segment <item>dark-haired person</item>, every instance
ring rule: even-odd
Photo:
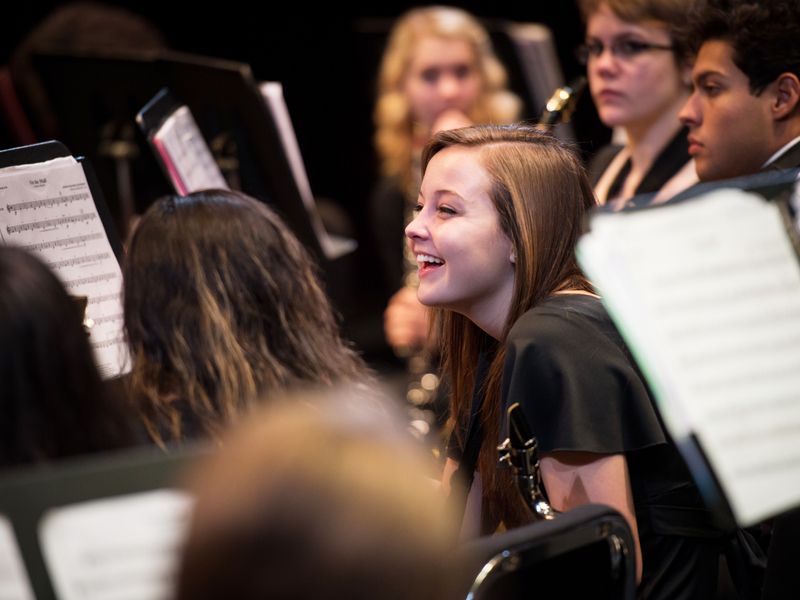
[[[77,302],[69,297],[62,283],[39,259],[22,249],[0,245],[0,467],[26,464],[130,446],[135,441],[132,424],[135,416],[127,410],[123,397],[113,397],[98,372]]]
[[[656,201],[663,201],[695,183],[697,179],[687,149],[686,133],[677,116],[690,93],[690,53],[678,27],[697,0],[580,0],[580,8],[586,24],[585,44],[580,48],[580,57],[586,65],[590,91],[600,118],[605,125],[622,129],[625,134],[625,145],[612,144],[601,150],[593,160],[590,169],[595,192],[601,204],[609,203],[619,208],[633,195],[653,193]]]
[[[636,540],[637,577],[642,598],[713,598],[719,553],[696,489],[661,425],[646,386],[603,306],[577,265],[573,249],[586,214],[594,205],[593,192],[576,155],[553,137],[524,126],[484,127],[441,132],[432,138],[423,155],[423,178],[415,217],[405,230],[419,266],[419,300],[434,308],[445,371],[452,383],[452,414],[456,421],[456,448],[447,463],[443,480],[446,490],[460,460],[472,412],[477,408],[482,434],[477,465],[465,465],[467,474],[476,469],[482,489],[483,530],[490,533],[502,522],[509,528],[531,520],[508,473],[497,467],[497,446],[504,407],[519,401],[540,444],[542,478],[551,502],[561,511],[592,502],[610,505],[626,516]]]
[[[141,412],[150,435],[158,444],[198,436],[212,436],[270,393],[305,384],[329,385],[339,381],[360,381],[367,377],[364,363],[340,337],[333,311],[318,281],[309,255],[277,215],[263,204],[238,192],[214,190],[160,199],[143,215],[132,238],[123,271],[125,324],[132,362],[129,384],[132,397]]]
[[[800,167],[800,46],[797,41],[800,24],[800,11],[796,3],[782,0],[736,1],[711,2],[694,20],[691,37],[698,52],[692,73],[694,91],[681,112],[681,120],[689,129],[689,151],[695,161],[698,177],[703,181],[725,179],[754,173],[766,169]]]
[[[800,30],[800,10],[796,2],[781,0],[711,0],[693,19],[690,36],[697,54],[692,74],[695,90],[680,113],[681,120],[689,129],[689,150],[694,158],[700,181],[722,180],[768,170],[800,167],[800,44],[796,41]],[[800,533],[800,508],[777,517],[774,524],[763,593],[763,599],[795,597],[800,586],[800,574],[796,567],[796,543]]]

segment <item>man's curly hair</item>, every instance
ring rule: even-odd
[[[692,20],[688,37],[696,53],[705,41],[718,39],[729,43],[733,50],[732,58],[737,67],[748,77],[750,90],[755,95],[759,94],[782,73],[790,72],[800,77],[800,44],[796,43],[800,28],[800,10],[794,1],[780,0],[710,0],[697,11]]]

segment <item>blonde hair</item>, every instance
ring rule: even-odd
[[[473,48],[482,85],[478,100],[468,116],[476,123],[507,123],[518,119],[521,103],[519,98],[508,90],[506,71],[495,55],[487,32],[474,17],[462,10],[450,7],[435,6],[415,9],[404,14],[392,29],[382,61],[378,79],[378,96],[374,116],[376,126],[375,143],[380,158],[382,175],[398,179],[404,190],[409,188],[413,180],[413,127],[410,103],[403,91],[403,84],[416,47],[422,38],[431,37],[466,41]]]

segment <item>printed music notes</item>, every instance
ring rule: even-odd
[[[73,157],[62,157],[42,163],[0,168],[0,243],[21,246],[39,255],[60,278],[71,295],[88,297],[87,323],[91,321],[90,338],[101,373],[107,378],[119,375],[128,370],[127,354],[122,334],[121,272],[90,191],[82,166]]]
[[[165,119],[160,128],[151,135],[151,143],[162,161],[172,183],[178,193],[184,195],[203,189],[228,189],[228,186],[203,137],[188,107],[182,106]]]
[[[39,528],[39,538],[57,597],[66,600],[150,600],[170,597],[181,544],[186,533],[192,501],[185,493],[175,490],[164,489],[90,501],[52,509],[43,516]]]
[[[736,189],[725,189],[682,203],[639,211],[595,215],[578,249],[580,263],[596,286],[648,379],[665,422],[679,446],[693,435],[707,458],[738,523],[746,526],[800,504],[800,264],[778,204]]]

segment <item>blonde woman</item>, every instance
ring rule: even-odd
[[[409,269],[404,267],[402,230],[409,217],[419,186],[419,159],[422,148],[434,132],[479,123],[507,123],[518,119],[521,102],[508,88],[505,70],[495,55],[487,32],[474,17],[462,10],[450,7],[435,6],[413,9],[400,17],[390,34],[378,77],[378,98],[374,115],[376,127],[375,141],[382,177],[373,194],[371,205],[373,231],[381,256],[388,294],[394,293],[386,313],[385,328],[388,342],[394,347],[420,347],[424,342],[427,329],[424,310],[416,299],[412,283],[404,281],[404,275]]]

